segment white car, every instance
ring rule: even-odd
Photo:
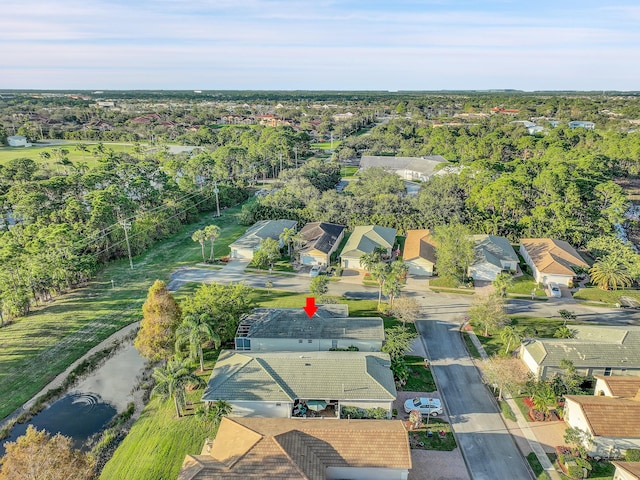
[[[314,277],[318,276],[321,271],[321,266],[313,266],[310,271],[309,273],[310,277]]]
[[[442,405],[440,399],[433,398],[419,397],[413,398],[407,399],[404,405],[404,409],[406,413],[410,413],[412,409],[413,410],[418,410],[422,414],[430,415],[432,416],[441,415],[443,412]]]
[[[562,293],[557,283],[550,283],[549,285],[550,295],[553,297],[558,297],[558,298],[562,296]]]

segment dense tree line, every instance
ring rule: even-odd
[[[26,158],[16,159],[0,169],[0,203],[4,228],[0,232],[0,316],[2,322],[28,313],[31,306],[88,280],[104,262],[127,255],[126,228],[133,256],[142,253],[154,243],[178,231],[182,224],[193,222],[200,211],[216,209],[212,177],[192,166],[198,160],[186,160],[180,169],[165,168],[161,159],[150,157],[140,159],[124,154],[107,152],[100,159],[96,168],[68,170],[67,174],[53,175],[38,168],[34,160]],[[219,183],[219,202],[222,207],[233,205],[246,198],[247,192],[240,184],[226,180]]]

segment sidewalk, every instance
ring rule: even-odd
[[[508,392],[503,392],[503,398],[507,403],[516,417],[518,427],[526,439],[531,449],[535,454],[543,468],[551,480],[562,480],[559,474],[553,466],[529,425],[529,424],[518,407],[515,401]],[[487,360],[488,357],[481,343],[473,331],[468,331],[471,340],[474,345],[480,354],[483,360]]]

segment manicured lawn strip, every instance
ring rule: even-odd
[[[463,334],[463,338],[469,352],[473,357],[477,359],[481,359],[482,358],[475,345],[472,341],[470,336],[469,333],[465,332]]]
[[[106,465],[99,478],[103,480],[121,480],[176,479],[186,454],[199,454],[208,435],[213,436],[213,432],[207,432],[200,422],[192,415],[176,419],[172,400],[162,401],[155,397],[144,409],[139,419],[135,422],[127,436],[119,446],[111,459]],[[195,392],[199,398],[202,394],[202,390]]]
[[[425,368],[424,358],[420,356],[405,356],[404,358],[407,364],[409,371],[409,377],[406,384],[403,386],[403,390],[407,391],[424,392],[432,392],[437,390],[432,374],[430,369]]]
[[[429,287],[437,287],[454,289],[458,289],[458,282],[445,278],[429,278],[428,283]]]
[[[315,149],[326,150],[335,149],[340,145],[341,141],[339,140],[335,140],[333,141],[333,145],[332,147],[332,142],[326,142],[312,143],[310,146],[311,149]]]
[[[607,480],[613,480],[615,472],[615,466],[611,463],[606,461],[602,461],[598,462],[590,460],[590,462],[593,468],[588,477],[592,479]]]
[[[30,399],[57,375],[88,350],[110,335],[124,326],[140,319],[142,305],[150,285],[158,278],[168,281],[170,272],[182,265],[189,265],[201,260],[200,245],[190,239],[194,230],[212,223],[222,227],[222,234],[215,244],[216,252],[229,252],[228,244],[240,235],[247,227],[237,226],[237,215],[240,211],[240,206],[225,210],[223,217],[216,218],[209,214],[202,215],[200,222],[186,226],[176,235],[155,245],[145,254],[134,258],[134,270],[130,270],[127,258],[112,262],[87,286],[60,297],[48,305],[34,308],[31,314],[0,330],[0,376],[2,383],[0,394],[0,418],[3,418]]]
[[[526,397],[519,396],[515,396],[514,399],[519,409],[526,420],[528,422],[532,422],[531,418],[529,416],[529,408],[525,405],[523,399]]]
[[[609,305],[613,305],[619,302],[619,298],[622,296],[628,296],[640,301],[640,290],[636,289],[622,289],[606,291],[596,287],[589,287],[585,288],[581,288],[572,295],[577,300],[596,302],[603,302]]]
[[[544,470],[537,457],[535,453],[532,452],[527,455],[527,460],[533,471],[536,476],[536,480],[548,480],[548,476]]]
[[[504,401],[498,401],[501,411],[502,415],[507,419],[515,422],[516,421],[516,417],[514,413],[511,409],[508,403]]]
[[[448,288],[432,287],[431,284],[428,288],[432,291],[438,293],[447,293],[467,295],[474,295],[475,291],[470,289],[466,289]]]

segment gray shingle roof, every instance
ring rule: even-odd
[[[255,309],[251,314],[244,316],[238,329],[247,331],[246,335],[236,335],[252,338],[278,338],[301,339],[339,339],[384,340],[384,330],[383,321],[380,317],[362,318],[335,317],[322,308],[310,319],[301,308],[279,309],[263,309]]]
[[[471,238],[475,242],[474,249],[474,260],[472,266],[479,264],[488,263],[496,266],[502,268],[501,260],[518,263],[518,257],[508,239],[504,237],[492,235],[472,235]]]
[[[390,401],[396,398],[396,391],[388,354],[376,352],[287,352],[237,352],[224,349],[220,354],[202,399],[208,401],[222,400],[233,401],[291,401],[297,398],[308,399],[370,400]]]
[[[257,222],[253,225],[239,238],[233,242],[229,247],[239,249],[250,248],[255,249],[259,247],[261,241],[267,238],[271,238],[275,240],[279,240],[279,235],[287,228],[295,228],[297,222],[293,220],[280,219],[282,220],[262,220]]]
[[[559,366],[563,358],[572,361],[575,367],[594,368],[610,367],[631,368],[640,368],[640,327],[596,326],[585,326],[581,325],[569,327],[577,333],[574,339],[535,339],[523,346],[540,366]]]
[[[341,233],[345,230],[345,226],[324,222],[313,222],[307,224],[300,230],[299,235],[306,243],[305,247],[301,250],[304,252],[313,249],[319,250],[324,253],[329,253],[334,246]]]

